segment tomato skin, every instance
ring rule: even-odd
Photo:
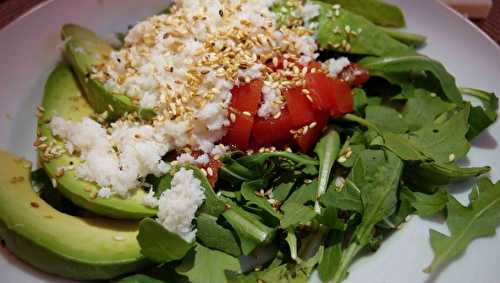
[[[335,79],[331,79],[329,82],[329,86],[335,98],[334,99],[335,103],[333,108],[330,112],[334,117],[344,115],[342,114],[348,113],[353,111],[353,98],[351,92],[351,88],[345,82]]]
[[[301,152],[305,153],[309,152],[316,143],[322,133],[324,128],[327,124],[329,119],[329,113],[325,111],[315,111],[315,118],[316,126],[313,128],[308,130],[306,134],[295,138],[295,142],[297,146]]]
[[[287,107],[291,117],[291,124],[293,128],[299,128],[308,124],[314,121],[315,117],[315,111],[310,101],[308,100],[300,87],[294,87],[294,88],[286,90],[284,94],[285,99],[286,97]]]
[[[254,123],[254,117],[245,115],[241,112],[233,112],[229,115],[233,115],[237,118],[227,127],[226,135],[223,137],[222,142],[227,145],[233,146],[241,150],[245,150],[249,148],[249,143],[252,130]]]
[[[255,115],[257,111],[261,101],[263,82],[260,80],[254,80],[249,83],[241,85],[233,88],[231,91],[232,95],[231,102],[230,106],[235,109],[241,112],[245,111]]]
[[[328,110],[333,109],[335,103],[334,96],[330,94],[331,90],[329,84],[330,78],[325,74],[321,72],[315,72],[306,74],[306,87],[309,91],[309,94],[312,99],[312,102],[315,109],[320,110]]]
[[[276,119],[270,118],[267,119],[258,117],[255,119],[254,126],[252,132],[252,140],[257,147],[282,145],[286,143],[291,140],[291,135],[290,131],[292,128],[292,123],[290,113],[286,109],[282,111],[280,117]]]
[[[218,178],[218,174],[219,170],[222,166],[221,162],[210,157],[210,161],[209,162],[205,167],[205,168],[207,171],[207,178],[213,189],[215,190],[215,183],[217,182]],[[209,167],[212,170],[208,170]]]

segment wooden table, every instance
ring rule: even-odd
[[[46,0],[0,0],[0,28],[6,25],[33,7],[45,1]],[[493,38],[496,42],[500,44],[500,0],[493,0],[493,7],[488,18],[484,20],[476,21],[475,22],[477,25]]]

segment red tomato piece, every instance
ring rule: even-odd
[[[220,161],[218,160],[216,160],[211,157],[209,162],[206,166],[205,168],[207,172],[207,178],[213,189],[215,189],[215,183],[217,182],[218,178],[218,174],[219,170],[222,165]]]
[[[351,92],[351,88],[345,82],[335,79],[330,79],[329,86],[330,89],[335,98],[334,99],[335,103],[333,109],[329,112],[331,112],[332,116],[339,116],[353,111],[353,98]]]
[[[345,82],[351,85],[358,86],[364,84],[369,78],[369,72],[353,63],[348,66],[339,74],[339,78]]]
[[[231,103],[231,107],[239,111],[243,112],[245,111],[255,115],[258,109],[259,105],[261,101],[261,94],[263,83],[261,80],[252,80],[249,84],[245,84],[235,87],[231,90],[232,96]]]
[[[316,61],[310,61],[308,64],[308,68],[310,73],[313,68],[317,70],[321,70],[322,65],[320,65],[322,64]]]
[[[280,117],[276,119],[271,118],[267,119],[261,118],[256,118],[252,132],[252,139],[257,147],[268,146],[273,146],[285,144],[291,139],[291,135],[290,130],[292,129],[290,113],[286,110],[282,110]]]
[[[313,122],[315,118],[314,109],[312,106],[310,101],[308,100],[300,87],[294,87],[296,88],[289,89],[284,92],[284,96],[285,96],[289,113],[291,113],[291,124],[293,128],[299,128]]]
[[[334,108],[335,102],[335,96],[331,95],[331,91],[329,84],[330,78],[325,74],[321,72],[315,72],[306,74],[306,86],[309,91],[309,96],[312,100],[313,105],[315,109],[322,110],[329,110]]]
[[[305,135],[302,135],[296,138],[295,141],[298,147],[301,152],[306,153],[310,151],[317,141],[321,135],[324,128],[327,124],[329,117],[329,113],[325,111],[315,111],[315,120],[316,124],[314,128],[310,128]]]
[[[240,150],[244,150],[248,149],[249,145],[250,137],[254,123],[254,117],[245,115],[240,112],[235,113],[231,113],[230,115],[235,115],[235,120],[228,126],[226,135],[223,137],[222,142],[227,145],[234,146]]]

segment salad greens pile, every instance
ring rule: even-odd
[[[494,94],[475,89],[458,87],[454,78],[441,63],[417,52],[415,48],[425,43],[425,37],[396,30],[405,25],[403,14],[397,7],[378,0],[330,0],[322,2],[320,16],[316,18],[317,39],[324,51],[320,58],[340,55],[347,56],[360,67],[369,71],[371,78],[363,87],[354,89],[355,111],[331,122],[310,155],[284,151],[265,151],[252,154],[232,152],[222,157],[218,183],[212,188],[204,174],[197,167],[189,167],[201,181],[206,195],[195,221],[196,242],[188,243],[149,217],[141,221],[138,238],[142,254],[158,265],[147,272],[120,279],[121,283],[142,282],[187,282],[202,283],[231,282],[306,282],[316,269],[322,282],[340,282],[344,280],[353,261],[368,251],[375,251],[385,238],[401,227],[410,215],[429,216],[440,215],[446,218],[449,236],[431,229],[429,238],[435,257],[424,272],[432,272],[461,253],[473,239],[495,234],[495,228],[500,222],[500,184],[483,177],[476,181],[470,192],[468,206],[463,206],[448,191],[449,184],[474,178],[489,172],[489,167],[462,168],[456,162],[466,156],[472,141],[497,120],[498,99]],[[282,24],[286,24],[294,14],[283,0],[274,7]],[[172,176],[168,175],[151,181],[157,196],[169,189]],[[471,105],[463,96],[469,96],[479,100],[482,105]],[[331,17],[331,13],[338,13],[337,17]]]

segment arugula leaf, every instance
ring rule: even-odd
[[[233,206],[226,210],[222,215],[232,227],[239,237],[243,254],[248,255],[260,244],[267,243],[274,237],[275,230],[265,225],[260,222],[258,216],[251,213],[247,212],[240,208],[235,206]]]
[[[283,202],[287,197],[292,189],[294,185],[294,183],[292,182],[288,182],[284,183],[281,183],[272,189],[272,198],[279,202],[279,203],[283,203]]]
[[[318,163],[317,159],[312,158],[307,155],[299,153],[294,153],[286,151],[273,151],[275,152],[270,152],[256,153],[251,155],[247,155],[239,158],[236,160],[241,164],[249,168],[255,168],[262,167],[267,160],[274,157],[282,158],[294,162],[298,166],[313,165],[317,165]]]
[[[431,123],[441,114],[449,111],[456,107],[456,105],[442,100],[438,96],[433,97],[431,93],[423,89],[416,89],[405,105],[401,113],[404,122],[407,124],[408,130],[413,131],[417,130],[423,127],[423,126]]]
[[[480,100],[483,107],[477,106],[471,108],[471,113],[469,119],[470,128],[467,134],[467,138],[471,140],[476,137],[487,128],[496,121],[497,117],[498,105],[498,99],[495,94],[481,90],[469,88],[460,88],[460,90],[463,94],[471,96],[476,98]]]
[[[455,198],[450,195],[447,207],[447,223],[450,233],[450,237],[434,230],[430,230],[431,243],[434,253],[434,257],[432,262],[424,271],[429,273],[435,270],[444,263],[453,259],[463,252],[471,241],[477,238],[495,235],[495,229],[500,223],[500,183],[493,184],[488,178],[483,178],[473,187],[469,196],[470,202],[468,207],[462,206]]]
[[[397,52],[412,52],[412,49],[404,44],[392,38],[364,17],[360,16],[345,9],[339,9],[338,15],[331,4],[317,2],[320,6],[320,15],[318,19],[317,39],[321,48],[336,50],[334,51],[356,54],[380,56]],[[350,26],[347,31],[345,26]]]
[[[319,179],[316,197],[315,209],[316,213],[320,214],[319,198],[325,193],[328,186],[329,181],[330,177],[330,173],[340,150],[340,138],[337,132],[333,129],[329,129],[326,134],[322,137],[316,145],[314,151],[318,157],[320,161],[319,172]]]
[[[382,57],[367,57],[359,61],[358,64],[369,71],[371,76],[381,77],[394,84],[400,85],[405,90],[411,90],[415,89],[415,83],[418,78],[424,77],[430,75],[438,81],[439,93],[448,100],[458,104],[462,104],[462,96],[456,84],[453,76],[449,74],[443,65],[439,62],[421,54],[413,53],[395,53]],[[427,84],[419,86],[433,92],[435,85],[429,85],[430,80],[426,80]]]
[[[298,258],[297,251],[297,238],[293,229],[294,228],[288,228],[287,233],[286,241],[288,244],[290,251],[290,257],[295,261],[300,262],[301,260],[302,259]]]
[[[195,248],[194,258],[186,258],[180,266],[175,269],[180,274],[187,276],[192,283],[214,283],[229,282],[228,277],[235,277],[240,271],[240,264],[238,259],[222,252],[210,249],[198,244]]]
[[[353,102],[354,106],[353,107],[355,112],[359,113],[363,113],[362,112],[364,108],[368,103],[368,99],[365,91],[361,88],[354,88],[353,90],[352,88]]]
[[[426,37],[422,35],[413,33],[405,32],[396,29],[383,27],[379,27],[380,31],[381,30],[394,39],[395,39],[405,44],[414,48],[417,48],[425,44],[426,40]]]
[[[224,156],[221,161],[223,165],[220,169],[220,173],[219,177],[230,182],[239,183],[243,181],[252,180],[259,178],[258,173],[253,170],[251,170],[241,164],[229,156]]]
[[[295,203],[291,203],[284,207],[284,216],[280,223],[280,227],[284,229],[304,223],[311,221],[316,215],[315,211],[311,207]]]
[[[333,279],[334,275],[342,257],[342,233],[335,233],[329,238],[330,245],[325,248],[323,255],[318,267],[318,271],[321,282],[329,282]]]
[[[482,174],[484,174],[490,171],[490,166],[480,167],[475,167],[463,168],[459,167],[455,164],[451,163],[427,162],[422,162],[417,164],[413,164],[409,163],[405,173],[413,184],[421,186],[438,185],[446,185],[453,182],[463,181],[472,177],[476,177]]]
[[[310,201],[314,201],[316,199],[316,195],[318,184],[318,182],[319,181],[315,180],[310,183],[306,184],[304,184],[294,191],[290,196],[283,204],[281,207],[282,210],[286,209],[285,208],[293,203],[302,204],[304,204]]]
[[[158,280],[149,276],[141,274],[136,274],[121,279],[116,283],[164,283],[164,281]]]
[[[327,207],[332,207],[348,211],[355,211],[361,213],[363,209],[361,200],[360,191],[352,180],[352,177],[348,177],[344,186],[340,188],[336,187],[334,182],[331,183],[328,189],[326,194],[322,196],[321,201],[322,204]],[[352,173],[355,169],[350,173]]]
[[[238,242],[236,238],[230,230],[223,227],[217,223],[217,218],[207,214],[201,213],[197,218],[197,237],[202,244],[210,248],[222,251],[227,253],[233,256],[237,257],[241,255],[241,251]]]
[[[366,120],[367,120],[373,123],[380,129],[385,131],[389,131],[395,133],[404,133],[408,131],[408,127],[404,120],[402,115],[392,108],[387,106],[377,105],[372,106],[367,106],[365,112],[366,110]]]
[[[381,222],[376,226],[391,229],[398,228],[402,223],[406,222],[408,215],[414,214],[415,210],[412,205],[415,200],[414,194],[407,186],[403,185],[399,188],[398,197],[398,207],[395,213],[387,218],[382,222]],[[385,227],[384,224],[390,224]]]
[[[392,152],[380,150],[365,150],[356,162],[353,170],[355,175],[351,179],[360,191],[363,207],[362,221],[355,231],[351,240],[343,254],[337,269],[333,277],[332,282],[341,282],[346,276],[348,267],[356,255],[367,245],[372,241],[372,231],[376,224],[395,212],[397,204],[397,190],[403,166],[402,161],[395,155]]]
[[[332,4],[339,4],[343,8],[357,14],[362,16],[375,24],[383,26],[400,27],[404,27],[405,23],[404,14],[398,6],[386,3],[386,2],[378,0],[323,0],[326,2]]]
[[[141,248],[141,253],[149,259],[158,263],[165,263],[183,258],[193,246],[193,243],[189,243],[176,234],[173,233],[167,230],[158,222],[150,218],[145,218],[140,223],[137,239]]]
[[[441,211],[445,208],[448,201],[448,191],[444,188],[440,188],[435,193],[430,195],[418,192],[413,192],[414,198],[415,198],[411,204],[416,210],[419,216],[430,216],[435,214]]]
[[[282,215],[278,212],[272,206],[265,197],[261,196],[257,196],[255,193],[260,189],[264,188],[264,181],[260,179],[257,180],[244,182],[241,187],[241,193],[244,198],[250,203],[248,204],[253,204],[269,213],[269,214],[278,219],[282,219]]]

